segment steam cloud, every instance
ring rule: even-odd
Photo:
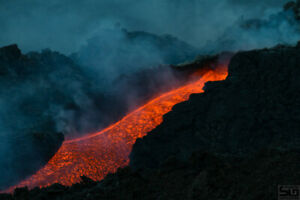
[[[62,1],[56,0],[49,2],[37,0],[22,1],[14,0],[8,1],[0,0],[0,25],[1,29],[0,38],[0,42],[1,46],[13,43],[18,43],[23,51],[29,51],[50,48],[67,54],[77,51],[84,42],[94,34],[103,25],[119,23],[130,30],[141,30],[158,34],[170,34],[198,47],[202,47],[208,41],[214,41],[221,36],[226,29],[234,24],[242,15],[246,18],[261,18],[281,8],[288,0],[266,0],[262,1],[258,0],[249,1],[245,0],[176,0],[123,0],[103,1],[91,0],[74,2],[69,0]]]

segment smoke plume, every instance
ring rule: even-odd
[[[22,50],[26,52],[39,49],[50,48],[66,54],[76,52],[85,41],[89,38],[104,24],[114,24],[118,23],[130,30],[138,30],[150,32],[157,34],[170,34],[198,47],[205,45],[207,41],[214,41],[221,36],[226,29],[236,23],[236,21],[242,17],[247,18],[256,18],[260,19],[267,16],[270,13],[278,11],[287,0],[266,0],[262,1],[256,0],[251,1],[241,0],[192,0],[188,1],[182,0],[124,0],[102,1],[93,0],[81,1],[73,1],[67,0],[61,1],[57,0],[51,1],[32,0],[24,1],[13,0],[9,1],[1,0],[0,15],[0,25],[1,29],[0,38],[0,44],[1,46],[13,43],[18,43]]]

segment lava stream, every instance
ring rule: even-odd
[[[46,165],[35,174],[20,183],[16,187],[22,187],[27,186],[30,188],[37,187],[44,187],[54,183],[59,183],[65,185],[71,185],[81,181],[80,177],[84,175],[95,180],[102,180],[106,174],[115,172],[117,168],[126,166],[129,162],[129,154],[136,139],[144,136],[162,122],[162,116],[171,110],[174,105],[180,102],[187,100],[192,93],[200,93],[204,91],[202,89],[206,81],[215,81],[224,80],[227,76],[227,67],[222,66],[214,70],[210,69],[205,71],[202,76],[198,80],[164,94],[158,97],[124,117],[122,120],[97,133],[64,142],[59,150]]]

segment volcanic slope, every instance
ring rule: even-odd
[[[60,149],[45,167],[44,167],[35,174],[19,184],[18,187],[25,186],[32,188],[37,186],[41,187],[50,185],[54,183],[59,183],[65,185],[71,185],[81,181],[81,176],[86,176],[94,180],[102,180],[107,173],[115,172],[117,168],[126,166],[129,162],[128,156],[136,139],[144,136],[150,131],[162,122],[162,116],[171,110],[174,105],[180,102],[187,100],[192,93],[200,93],[204,91],[202,89],[206,81],[215,81],[224,80],[227,75],[227,66],[220,65],[216,68],[206,68],[200,73],[203,75],[193,82],[158,97],[131,113],[115,124],[100,132],[76,139],[64,142]]]
[[[277,187],[281,184],[289,185],[294,184],[299,184],[300,176],[299,126],[300,118],[300,65],[300,45],[296,47],[287,47],[279,46],[275,48],[238,53],[233,58],[229,66],[229,75],[225,81],[210,83],[205,86],[205,93],[192,95],[188,101],[175,106],[164,118],[163,123],[134,145],[129,166],[107,176],[101,182],[95,182],[83,177],[81,183],[66,187],[56,184],[47,188],[30,190],[25,188],[16,190],[13,195],[1,195],[5,199],[37,199],[49,200],[56,199],[64,200],[95,199],[139,199],[143,200],[162,199],[187,200],[198,199],[238,199],[242,200],[259,199],[277,199]],[[267,150],[258,151],[262,148],[267,148]],[[201,130],[197,127],[202,123]],[[190,157],[189,152],[194,152]]]
[[[224,81],[207,83],[202,94],[195,94],[190,97],[189,101],[178,104],[168,113],[164,117],[164,122],[142,139],[138,139],[133,148],[130,158],[130,165],[134,168],[154,168],[159,167],[160,163],[172,156],[185,161],[194,151],[207,151],[228,156],[246,156],[254,153],[261,149],[270,148],[281,150],[299,149],[300,145],[300,51],[300,44],[295,47],[279,46],[274,48],[237,53],[231,60],[228,69],[228,78]]]

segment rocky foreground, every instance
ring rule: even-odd
[[[102,182],[95,182],[82,176],[82,183],[67,187],[56,184],[44,189],[34,189],[30,191],[26,188],[16,189],[13,195],[1,195],[0,199],[112,199],[257,199],[277,199],[277,185],[290,185],[299,184],[300,176],[300,58],[300,45],[295,47],[279,46],[271,49],[267,49],[237,53],[232,59],[229,66],[229,76],[225,81],[208,83],[205,88],[205,93],[192,95],[189,101],[176,105],[171,112],[164,116],[164,122],[146,136],[136,142],[130,157],[130,166],[119,170],[114,174],[109,174]]]

